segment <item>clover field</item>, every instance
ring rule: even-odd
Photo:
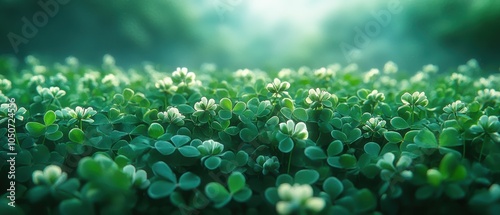
[[[473,59],[451,71],[440,71],[436,65],[426,65],[416,73],[398,71],[397,65],[390,61],[382,68],[362,71],[355,65],[342,66],[336,63],[323,68],[284,69],[276,71],[247,70],[227,71],[206,65],[198,69],[178,68],[172,72],[147,63],[137,68],[125,69],[116,65],[113,57],[106,55],[102,65],[82,65],[73,57],[66,58],[66,62],[47,65],[32,56],[27,57],[25,66],[19,67],[7,59],[0,59],[0,144],[1,189],[0,210],[4,214],[234,214],[443,214],[493,214],[500,209],[500,104],[500,75],[483,71]]]

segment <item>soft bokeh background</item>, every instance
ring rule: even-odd
[[[494,0],[333,0],[316,1],[296,0],[116,0],[71,0],[65,5],[60,4],[55,16],[49,18],[47,24],[38,28],[38,33],[25,44],[21,43],[16,53],[7,35],[11,33],[22,36],[23,16],[32,21],[34,15],[43,10],[35,0],[0,0],[0,54],[23,60],[26,55],[32,54],[46,62],[63,61],[68,56],[74,56],[84,63],[101,64],[103,55],[110,54],[114,56],[118,64],[125,67],[139,64],[146,61],[171,67],[183,66],[197,68],[204,63],[213,63],[220,68],[236,69],[243,68],[260,68],[266,70],[307,66],[315,68],[337,63],[344,65],[357,62],[361,69],[380,68],[389,60],[396,62],[401,70],[415,72],[425,64],[431,63],[439,66],[441,70],[453,69],[472,58],[476,58],[483,69],[497,72],[500,65],[500,1]],[[361,47],[355,43],[358,28],[364,31],[365,27],[377,20],[372,14],[388,12],[388,4],[399,4],[400,13],[392,13],[389,21]],[[347,53],[341,49],[342,42],[353,47]],[[40,0],[46,2],[57,0]]]

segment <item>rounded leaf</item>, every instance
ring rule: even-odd
[[[207,197],[216,203],[220,206],[223,206],[228,203],[231,199],[231,197],[228,191],[220,184],[216,182],[209,182],[205,187],[205,193]]]
[[[246,202],[252,195],[252,190],[250,188],[246,187],[244,187],[244,188],[233,194],[233,199],[238,202]]]
[[[331,130],[331,136],[334,138],[343,142],[347,141],[347,135],[341,131],[337,130],[333,130],[332,132]]]
[[[246,182],[245,178],[243,174],[239,172],[234,172],[229,176],[228,181],[228,186],[230,193],[235,193],[245,187],[246,183]]]
[[[324,151],[320,147],[314,146],[308,146],[304,151],[304,153],[309,159],[314,160],[322,160],[327,158],[327,156]]]
[[[280,151],[284,153],[288,153],[292,151],[294,147],[294,143],[292,139],[290,138],[286,138],[282,140],[279,143],[278,147]]]
[[[400,133],[392,131],[387,131],[389,132],[385,132],[384,135],[385,139],[389,141],[391,143],[397,143],[402,141],[403,139]]]
[[[159,161],[152,165],[152,169],[154,174],[163,178],[169,180],[174,183],[178,183],[177,182],[176,176],[171,169],[165,162],[161,161]]]
[[[302,169],[304,170],[299,170],[295,175],[295,183],[302,184],[313,184],[318,180],[320,175],[319,174],[316,170],[310,169]]]
[[[80,176],[85,179],[90,179],[93,177],[97,176],[102,175],[104,170],[103,169],[99,164],[99,163],[90,157],[86,157],[81,160],[80,160],[77,171]]]
[[[410,127],[409,125],[403,118],[399,117],[395,117],[390,120],[391,125],[397,130],[405,129]]]
[[[354,197],[356,204],[356,210],[358,213],[362,213],[367,212],[376,208],[377,204],[377,200],[373,194],[372,192],[365,188],[359,190]]]
[[[226,98],[222,98],[220,101],[220,107],[225,110],[232,111],[232,103],[230,99]]]
[[[446,195],[452,199],[459,199],[464,197],[466,193],[465,192],[458,184],[450,184],[445,187],[445,191]]]
[[[56,115],[54,111],[50,110],[46,112],[44,116],[44,121],[45,125],[49,125],[53,124],[56,120]]]
[[[40,123],[36,122],[27,122],[25,126],[26,130],[30,133],[31,136],[36,137],[42,136],[44,134],[46,130],[46,126]]]
[[[158,123],[153,123],[149,126],[148,131],[148,135],[153,138],[156,139],[162,135],[163,135],[165,131],[163,127],[163,126]]]
[[[193,146],[185,146],[178,148],[178,150],[182,156],[187,157],[197,157],[201,155],[200,151],[196,148]]]
[[[158,151],[159,152],[164,155],[168,155],[172,154],[175,150],[176,149],[170,142],[164,141],[158,141],[155,143],[155,147]],[[197,149],[196,152],[197,150],[199,154],[199,152]]]
[[[329,195],[332,200],[336,199],[343,191],[344,189],[342,182],[335,177],[328,177],[323,183],[323,190]]]
[[[443,129],[439,137],[439,146],[444,147],[450,147],[463,145],[459,138],[460,136],[459,132],[454,128],[450,127]]]
[[[183,146],[184,145],[190,142],[191,138],[189,136],[183,135],[174,135],[171,139],[172,143],[177,147]]]
[[[348,168],[354,168],[356,164],[356,157],[352,156],[354,155],[346,154],[344,154],[339,157],[339,163],[343,166],[341,167]]]
[[[339,154],[343,151],[343,144],[340,140],[336,140],[330,143],[328,148],[327,149],[327,153],[329,157],[335,156]]]
[[[364,151],[368,154],[372,156],[378,156],[381,149],[380,145],[374,142],[369,142],[364,145]]]
[[[247,142],[251,142],[252,141],[257,137],[258,133],[257,129],[249,128],[243,128],[240,132],[240,137],[243,141]]]
[[[421,130],[420,130],[416,136],[414,137],[414,141],[417,145],[418,146],[424,148],[436,148],[438,147],[438,143],[435,136],[429,129],[425,128]]]
[[[277,189],[276,187],[271,187],[267,189],[266,189],[265,193],[265,197],[268,202],[274,205],[280,200]]]
[[[415,193],[415,195],[416,199],[420,200],[424,200],[432,196],[434,192],[434,188],[432,186],[424,185],[426,186],[419,187]]]
[[[308,120],[308,116],[307,111],[303,108],[296,108],[292,113],[294,117],[296,117],[299,121],[303,121],[304,122]]]
[[[220,166],[220,165],[222,161],[223,160],[219,157],[213,156],[208,158],[204,161],[204,163],[205,167],[211,170],[213,170]]]
[[[228,120],[232,118],[232,112],[227,110],[220,110],[218,113],[219,117],[224,120]]]
[[[176,188],[176,184],[170,181],[159,180],[154,182],[149,186],[148,191],[148,195],[153,199],[157,199],[169,196],[175,189]]]
[[[179,187],[184,190],[191,190],[199,186],[201,182],[201,181],[200,177],[195,174],[190,172],[185,172],[179,179]]]
[[[76,198],[70,198],[72,199],[67,199],[62,201],[59,205],[59,212],[63,215],[70,215],[68,214],[77,215],[82,215],[87,214],[88,208],[82,201]]]
[[[82,144],[83,143],[85,139],[85,135],[83,131],[81,129],[77,128],[72,128],[74,129],[71,129],[68,136],[70,140],[76,143]]]

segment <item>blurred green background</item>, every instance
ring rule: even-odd
[[[357,62],[361,69],[380,68],[389,60],[396,62],[401,70],[413,72],[430,63],[438,65],[441,70],[452,69],[472,58],[476,58],[482,68],[498,72],[500,56],[500,0],[357,0],[331,0],[317,1],[295,0],[108,0],[0,0],[0,55],[13,57],[22,61],[26,55],[33,55],[45,62],[62,61],[68,56],[76,56],[82,63],[100,64],[104,54],[112,54],[120,66],[137,65],[145,61],[170,67],[185,66],[198,69],[202,63],[212,63],[221,68],[233,69],[246,68],[276,69],[306,66],[315,68],[337,63],[344,65]],[[36,34],[31,31],[28,25],[36,27]]]

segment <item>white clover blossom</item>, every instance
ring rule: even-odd
[[[66,91],[63,90],[58,87],[52,87],[46,88],[39,86],[38,85],[37,90],[38,94],[44,98],[49,99],[58,99],[66,95]]]
[[[315,70],[314,73],[315,77],[319,79],[330,80],[334,78],[336,74],[335,74],[334,70],[333,70],[329,68],[322,67],[322,68]]]
[[[109,54],[105,54],[103,57],[103,64],[109,66],[114,66],[115,64],[115,60],[113,56]]]
[[[238,69],[233,75],[233,77],[240,79],[242,79],[248,81],[252,81],[255,77],[255,76],[254,72],[248,69]]]
[[[188,72],[188,69],[185,67],[181,67],[183,68],[178,67],[172,74],[172,80],[176,83],[177,83],[179,87],[185,86],[189,87],[197,85],[195,73],[191,72]]]
[[[289,96],[288,92],[285,90],[288,90],[290,87],[290,83],[285,81],[282,82],[280,79],[276,78],[275,78],[272,83],[268,83],[266,86],[266,89],[273,95],[271,96],[279,98],[282,97],[284,95]]]
[[[0,103],[6,103],[8,101],[8,97],[7,97],[3,94],[1,90],[0,91]]]
[[[456,73],[452,73],[451,77],[450,78],[451,81],[455,82],[459,85],[465,84],[469,82],[470,80],[470,78],[462,74]]]
[[[33,86],[31,85],[35,85],[37,86],[41,85],[45,83],[45,77],[42,75],[36,75],[31,77],[29,82],[28,85]]]
[[[12,87],[11,81],[7,79],[0,79],[0,91],[7,91],[11,89]]]
[[[101,82],[102,84],[116,87],[119,86],[120,82],[117,77],[113,74],[107,74],[102,80]]]
[[[173,93],[177,91],[178,87],[173,84],[173,82],[172,78],[168,77],[166,77],[161,80],[160,80],[155,83],[155,87],[161,92],[169,93]]]
[[[406,92],[401,96],[401,100],[403,104],[403,106],[420,106],[425,107],[427,106],[429,102],[426,95],[425,96],[425,92],[419,92],[417,91],[412,94]]]
[[[62,184],[67,179],[67,175],[64,171],[63,173],[60,167],[55,165],[50,165],[46,167],[45,167],[43,171],[39,170],[35,170],[32,174],[32,179],[35,185],[43,185],[56,186]]]
[[[397,63],[396,65],[393,61],[389,61],[384,65],[383,72],[386,74],[394,74],[398,72],[398,68]]]
[[[495,82],[500,83],[500,81],[496,76],[492,75],[491,75],[487,78],[481,77],[479,80],[475,81],[474,86],[478,88],[490,88],[494,86],[495,86]]]
[[[439,69],[438,66],[431,64],[430,64],[423,66],[423,67],[422,71],[427,74],[436,73],[440,70]]]
[[[445,106],[443,109],[444,112],[450,114],[463,114],[467,113],[468,109],[466,106],[466,104],[460,100],[458,100],[454,102]]]
[[[35,65],[33,68],[34,73],[37,74],[42,74],[46,73],[47,69],[45,66],[39,65]]]
[[[293,138],[301,140],[304,140],[308,138],[308,132],[306,124],[304,122],[300,122],[296,124],[293,120],[289,120],[285,123],[280,123],[279,126],[280,132]]]
[[[57,83],[61,85],[66,85],[66,84],[68,81],[66,77],[66,76],[61,73],[58,73],[54,76],[50,77],[50,79],[52,82],[53,83]]]
[[[34,66],[32,65],[36,65],[40,64],[40,62],[37,58],[32,55],[28,55],[27,57],[26,55],[25,62],[28,64]]]
[[[413,83],[417,83],[421,82],[426,79],[428,78],[428,77],[427,73],[421,72],[417,72],[415,75],[410,78],[410,82]]]
[[[165,123],[170,123],[181,126],[185,124],[184,123],[185,116],[181,114],[177,108],[173,107],[170,107],[166,110],[168,111],[161,112],[157,114],[157,117]]]
[[[365,74],[363,78],[363,81],[366,83],[373,81],[373,80],[376,76],[380,74],[380,71],[377,69],[372,69],[365,73]]]
[[[68,114],[73,118],[79,120],[85,121],[91,123],[93,122],[93,119],[90,118],[97,114],[97,110],[96,112],[92,107],[84,108],[80,106],[78,106],[73,110],[75,111],[69,111]]]
[[[483,90],[479,90],[476,99],[478,101],[481,103],[494,102],[498,102],[500,99],[500,92],[497,91],[493,89],[485,89]]]
[[[215,115],[215,113],[214,111],[217,109],[217,104],[215,104],[215,100],[213,99],[207,99],[206,97],[202,97],[200,101],[195,103],[194,108],[197,111],[208,111],[212,112],[213,111],[214,113],[211,115]]]
[[[67,65],[71,66],[76,67],[79,65],[79,62],[77,58],[73,56],[70,56],[65,59]]]
[[[292,70],[287,68],[283,69],[281,69],[278,73],[278,78],[287,78],[291,77],[292,73]]]
[[[371,117],[365,124],[362,128],[368,132],[363,136],[368,137],[375,135],[379,135],[381,136],[388,130],[384,128],[387,122],[379,117]]]
[[[139,189],[144,189],[148,187],[150,185],[150,181],[147,178],[147,172],[143,170],[136,170],[134,166],[129,164],[129,165],[124,166],[122,170],[123,170],[124,173],[130,176],[132,184],[135,186],[141,188]]]
[[[311,186],[307,184],[299,185],[301,184],[294,184],[293,186],[287,183],[282,183],[278,188],[278,195],[282,201],[277,202],[276,209],[279,214],[291,214],[298,210],[303,209],[309,210],[314,212],[318,212],[322,210],[325,206],[325,201],[321,198],[317,197],[313,197],[313,191]]]
[[[201,145],[197,146],[197,148],[203,157],[204,156],[212,156],[219,155],[224,149],[224,145],[218,142],[214,141],[210,139],[203,142]]]
[[[325,102],[327,103],[326,106],[330,106],[332,105],[331,102],[327,102],[332,96],[329,92],[318,88],[314,89],[311,89],[307,92],[309,93],[307,99],[306,97],[305,102],[311,106],[313,108],[319,108],[323,106]],[[337,98],[334,94],[333,96],[337,101]]]
[[[466,64],[458,66],[457,70],[461,73],[468,73],[475,72],[480,70],[479,64],[476,59],[470,59]]]

